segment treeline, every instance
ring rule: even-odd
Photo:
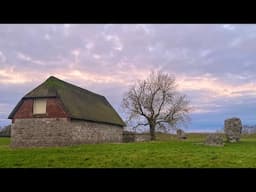
[[[244,134],[256,134],[256,125],[243,125],[242,132]]]
[[[10,137],[11,133],[11,125],[7,125],[9,126],[6,126],[0,129],[0,137]]]

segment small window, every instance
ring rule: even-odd
[[[46,101],[48,100],[44,99],[36,99],[34,100],[33,109],[33,114],[46,114]]]

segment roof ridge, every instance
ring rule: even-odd
[[[44,86],[42,85],[46,82],[44,82],[40,84],[36,87],[27,93],[21,98],[23,98],[27,97],[27,95],[31,94],[31,93],[42,86]]]
[[[75,88],[78,88],[82,90],[83,91],[85,91],[91,94],[93,94],[99,96],[104,97],[104,96],[93,92],[79,86],[75,85],[71,83],[60,79],[54,76],[50,76],[46,81],[50,79],[54,79],[66,84],[67,84]]]

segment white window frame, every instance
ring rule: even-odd
[[[33,104],[33,115],[47,114],[46,113],[47,99],[34,99]]]

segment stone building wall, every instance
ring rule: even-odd
[[[12,124],[11,133],[11,147],[18,147],[41,146],[57,146],[70,145],[72,141],[71,138],[71,131],[70,123],[67,119],[63,118],[58,119],[56,118],[33,118],[29,119],[16,119],[14,124]]]
[[[122,142],[122,136],[123,128],[113,125],[98,123],[91,122],[85,121],[78,121],[72,120],[72,138],[73,142],[77,144],[84,143],[101,143]]]
[[[122,142],[122,134],[123,128],[117,126],[105,124],[88,122],[82,121],[71,121],[66,118],[33,118],[29,119],[16,119],[14,124],[12,125],[11,140],[11,147],[25,147],[48,146],[63,146],[76,144],[89,143],[119,142]]]

